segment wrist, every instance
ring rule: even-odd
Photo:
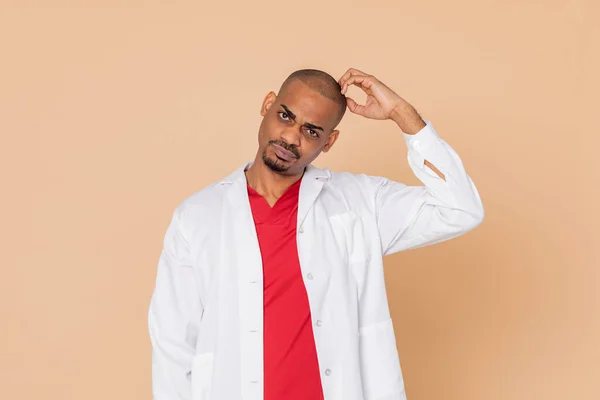
[[[425,122],[414,108],[408,102],[403,102],[394,108],[390,115],[390,119],[394,121],[404,133],[411,135],[418,133],[422,129],[426,126]]]

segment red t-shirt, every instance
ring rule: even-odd
[[[299,192],[301,179],[286,190],[272,208],[260,194],[248,185],[248,192],[263,262],[264,302],[264,400],[323,400],[323,395],[308,298],[302,277],[297,249],[296,232]]]

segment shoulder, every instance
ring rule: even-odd
[[[379,188],[389,182],[389,179],[381,176],[370,175],[363,173],[355,173],[343,171],[332,171],[327,169],[330,177],[329,184],[339,190],[352,193],[358,192],[362,192],[366,194],[375,194]]]
[[[389,179],[381,176],[370,175],[363,173],[355,173],[343,171],[333,171],[326,169],[329,176],[325,189],[333,196],[338,199],[342,200],[347,208],[360,214],[371,213],[375,211],[377,195],[381,188],[391,181]]]
[[[209,209],[222,203],[226,191],[229,185],[221,182],[214,182],[205,187],[194,192],[181,201],[177,207],[177,208],[187,212],[191,210],[201,209],[205,208]]]
[[[195,225],[201,225],[205,226],[211,223],[215,217],[221,215],[221,210],[226,199],[226,195],[231,186],[231,182],[222,181],[216,181],[192,193],[179,202],[175,207],[174,212],[174,217],[182,226],[186,226],[188,230],[194,230]]]

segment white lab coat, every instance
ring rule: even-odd
[[[481,223],[484,214],[479,194],[454,150],[438,136],[430,122],[416,135],[403,135],[407,143],[409,165],[425,186],[409,186],[380,177],[337,172],[308,166],[301,182],[297,227],[297,243],[302,274],[308,295],[325,400],[405,400],[404,384],[385,289],[382,256],[400,251],[444,241],[465,233]],[[166,233],[149,311],[149,329],[152,346],[152,387],[154,400],[263,400],[263,294],[261,257],[248,198],[244,169],[251,163],[246,163],[226,178],[195,193],[178,205]],[[446,182],[423,164],[426,158],[446,176]]]

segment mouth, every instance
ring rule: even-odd
[[[295,154],[291,152],[276,144],[272,144],[273,149],[276,155],[280,160],[288,162],[295,160],[298,158]]]

